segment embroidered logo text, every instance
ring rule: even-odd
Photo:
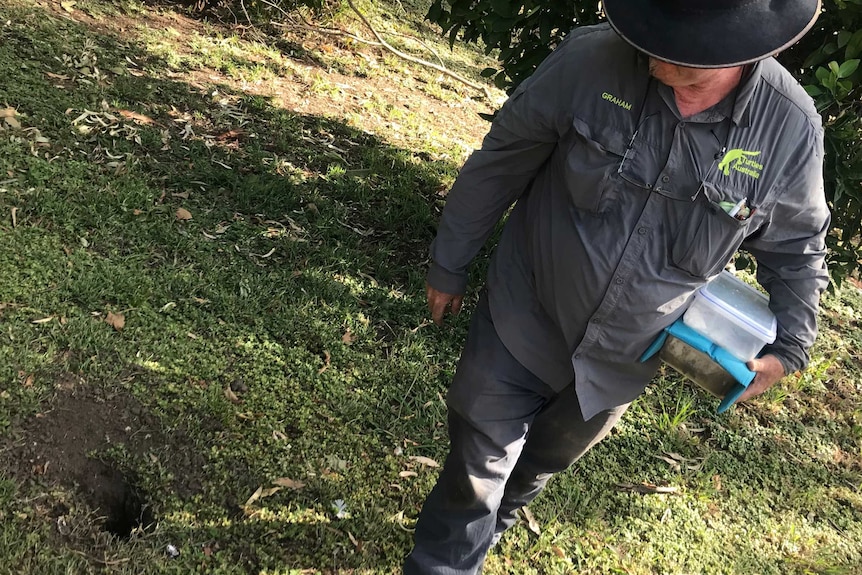
[[[631,110],[632,106],[631,104],[607,92],[603,92],[601,97],[605,100],[610,102],[626,110]]]
[[[737,148],[729,150],[718,165],[718,169],[726,176],[730,175],[731,170],[739,172],[755,179],[759,178],[764,167],[762,163],[755,161],[754,158],[760,155],[761,151],[749,151]]]

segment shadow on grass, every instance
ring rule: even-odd
[[[10,343],[0,348],[4,381],[15,382],[0,411],[0,426],[11,442],[27,438],[22,423],[32,429],[32,414],[52,407],[59,382],[72,378],[71,395],[95,388],[130,391],[161,424],[160,436],[178,440],[154,450],[124,449],[124,439],[115,437],[96,456],[116,460],[137,477],[159,524],[134,547],[115,542],[111,551],[127,558],[155,555],[149,568],[200,570],[394,568],[409,546],[404,516],[414,516],[434,472],[407,458],[408,453],[440,458],[444,407],[441,398],[465,327],[464,320],[447,333],[430,330],[425,320],[423,272],[439,206],[438,188],[458,167],[394,145],[336,120],[294,113],[221,84],[194,85],[165,76],[166,65],[132,38],[108,35],[25,3],[4,8],[0,70],[6,80],[0,91],[3,101],[16,109],[21,128],[0,133],[1,211],[14,217],[0,225],[0,294]],[[53,481],[72,490],[70,482],[47,473],[20,479],[21,496]],[[278,479],[297,482],[249,502],[258,487],[271,488]],[[165,541],[182,551],[176,561],[163,555]],[[62,538],[46,536],[46,543],[64,555]],[[177,480],[194,486],[194,494],[178,495]],[[47,517],[41,529],[52,532],[54,517]],[[194,449],[195,458],[170,455]]]
[[[24,422],[64,397],[57,390],[87,398],[92,388],[132,393],[167,444],[125,442],[115,434],[145,432],[140,422],[111,429],[112,441],[97,454],[134,474],[155,515],[157,529],[126,541],[105,542],[119,572],[248,572],[283,569],[395,571],[409,545],[411,524],[436,471],[410,455],[442,460],[445,444],[443,395],[466,328],[466,316],[444,332],[427,325],[422,288],[426,255],[441,201],[436,192],[458,167],[420,151],[401,148],[337,120],[294,113],[220,83],[195,84],[169,76],[167,65],[132,38],[113,36],[64,19],[61,15],[24,4],[3,8],[0,53],[3,102],[17,109],[22,128],[0,132],[0,212],[11,215],[0,226],[0,301],[5,337],[0,348],[0,377],[10,384],[0,405],[0,430],[11,442],[26,439]],[[790,452],[749,432],[718,423],[709,442],[646,430],[661,402],[646,396],[646,410],[583,460],[576,489],[557,480],[537,506],[542,515],[570,525],[609,525],[613,534],[637,517],[643,537],[675,546],[688,526],[659,532],[663,515],[641,496],[617,493],[609,485],[622,481],[685,483],[721,502],[727,492],[756,499],[760,490],[787,503],[788,512],[799,513],[817,486],[832,481],[828,465],[790,463]],[[56,516],[28,516],[11,516],[23,532],[35,525],[40,538],[20,560],[39,572],[63,572],[38,563],[40,546],[60,564],[80,564],[80,549],[56,534]],[[724,490],[709,491],[710,472],[679,475],[655,457],[666,450],[701,458],[713,448],[710,465],[723,476]],[[3,481],[4,502],[17,489],[11,508],[20,509],[53,479],[22,464],[14,489]],[[774,563],[779,551],[752,549],[755,565]],[[179,549],[176,560],[164,555],[167,543]],[[859,521],[851,500],[846,525]],[[714,408],[699,402],[699,417]],[[76,501],[73,490],[55,497]],[[704,519],[693,530],[712,528]]]

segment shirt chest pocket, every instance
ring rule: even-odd
[[[568,136],[562,141],[558,151],[567,191],[572,204],[575,208],[597,214],[607,211],[614,203],[619,193],[619,188],[613,180],[626,151],[627,138],[623,132],[609,126],[588,124],[578,118],[574,118],[572,128]]]
[[[700,278],[710,278],[720,272],[728,263],[745,238],[754,231],[755,210],[747,204],[747,197],[737,190],[721,189],[705,182],[703,189],[695,201],[684,206],[685,202],[674,202],[676,209],[682,212],[676,214],[677,228],[669,247],[669,254],[672,264],[691,275]]]

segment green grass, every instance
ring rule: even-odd
[[[29,1],[7,2],[0,8],[0,100],[17,111],[21,127],[0,130],[0,463],[0,569],[13,573],[394,573],[410,546],[410,529],[437,472],[408,458],[419,455],[442,461],[446,448],[444,394],[467,328],[467,313],[441,330],[427,324],[423,285],[428,248],[442,201],[436,192],[452,181],[467,147],[447,132],[447,117],[432,121],[372,93],[360,112],[338,113],[339,86],[319,69],[356,70],[367,59],[346,53],[281,48],[209,22],[189,31],[171,9],[128,2],[115,4],[89,0],[76,7],[81,24]],[[715,402],[663,372],[611,435],[573,470],[556,477],[532,509],[543,530],[538,536],[519,523],[489,558],[486,573],[672,573],[853,574],[862,562],[862,443],[860,294],[849,288],[827,299],[811,369],[755,403],[716,417]],[[87,454],[120,470],[144,493],[157,522],[124,540],[109,535],[74,478],[37,473],[13,455],[48,421],[58,421],[65,402],[89,399],[104,407],[104,422]],[[287,110],[257,85],[278,81],[301,83],[308,97],[331,102],[331,113],[314,115]],[[376,22],[400,32],[422,12],[421,2],[378,5]],[[431,73],[411,69],[418,91],[439,102],[463,102],[463,92],[439,86]],[[391,76],[399,90],[410,84],[381,57],[356,77]],[[678,488],[675,495],[641,495],[616,486],[644,482]],[[466,70],[481,59],[464,51],[447,56],[444,40],[435,49]],[[304,485],[266,492],[246,506],[253,493],[286,478]],[[125,317],[122,331],[106,323],[108,312]],[[127,34],[113,33],[107,23],[121,17]],[[180,207],[193,219],[177,219]]]

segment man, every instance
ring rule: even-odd
[[[721,271],[741,245],[758,259],[758,281],[768,290],[779,326],[778,339],[748,366],[758,374],[742,400],[761,393],[786,374],[804,368],[815,336],[818,299],[827,282],[824,240],[830,222],[822,182],[823,143],[820,119],[808,95],[771,56],[796,42],[811,27],[820,10],[819,0],[604,0],[608,24],[576,29],[512,95],[499,112],[481,148],[468,159],[450,193],[433,246],[426,293],[434,322],[460,310],[468,266],[508,207],[516,200],[492,259],[488,277],[448,396],[450,453],[417,521],[414,548],[403,567],[406,574],[478,573],[488,549],[515,520],[515,511],[536,497],[552,474],[565,469],[605,436],[655,373],[658,359],[639,364],[638,358],[660,331],[681,316],[696,290]]]

